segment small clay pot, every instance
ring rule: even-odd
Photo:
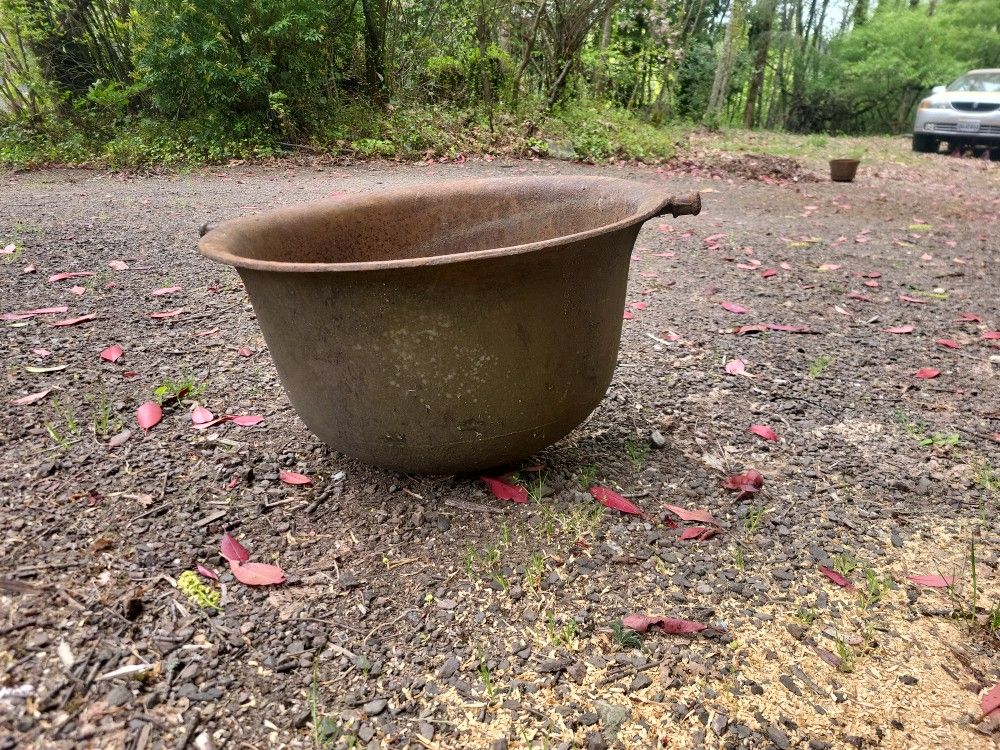
[[[860,161],[856,159],[833,159],[829,161],[831,180],[838,182],[851,182],[854,180]]]

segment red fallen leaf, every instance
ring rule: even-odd
[[[64,272],[62,273],[58,273],[48,277],[47,282],[52,283],[72,278],[87,277],[95,276],[95,272]]]
[[[961,345],[956,341],[952,339],[940,338],[942,339],[936,339],[935,343],[946,348],[957,349],[961,348]]]
[[[868,280],[870,281],[866,281],[862,282],[864,285],[870,288],[879,288],[879,282],[872,280]]]
[[[34,354],[41,358],[47,357],[51,355],[51,351],[44,348],[34,348],[30,351]]]
[[[774,442],[778,442],[778,437],[774,430],[768,426],[764,425],[754,424],[748,427],[748,431],[766,440]]]
[[[751,469],[743,473],[730,476],[725,479],[723,485],[725,489],[737,491],[744,493],[754,493],[758,491],[762,488],[764,481],[763,476],[755,470]]]
[[[186,308],[178,308],[173,310],[158,312],[150,313],[149,317],[156,319],[160,319],[174,317],[182,313]]]
[[[14,254],[16,251],[16,245],[13,243],[6,245],[1,251],[0,249],[0,254]]]
[[[664,633],[673,634],[691,634],[702,631],[708,627],[706,624],[680,619],[668,618],[664,616],[652,616],[636,614],[625,616],[622,621],[623,626],[644,634],[652,626],[657,626],[662,629]]]
[[[874,279],[881,278],[882,274],[883,273],[875,271],[877,272],[870,272],[862,275],[865,276],[863,277]]]
[[[903,326],[896,326],[884,329],[883,328],[883,332],[887,333],[896,334],[906,334],[914,332],[914,327],[910,325],[905,325]]]
[[[983,695],[981,702],[981,708],[984,715],[988,715],[1000,708],[1000,682],[999,682]]]
[[[996,442],[1000,443],[1000,432],[996,433],[991,433],[991,438]]]
[[[842,266],[838,264],[829,263],[825,263],[818,267],[818,271],[823,272],[827,272],[839,270]]]
[[[985,340],[1000,340],[1000,331],[989,331],[982,334],[981,338]]]
[[[70,288],[71,293],[78,295],[82,295],[86,292],[86,288],[81,286],[76,285]]]
[[[34,264],[29,264],[22,269],[22,274],[28,274],[33,273],[37,270]]]
[[[286,579],[284,572],[278,567],[270,564],[250,562],[239,563],[230,561],[230,568],[235,578],[246,585],[257,586],[272,585],[284,583]]]
[[[237,352],[238,355],[244,357],[249,357],[253,355],[253,350],[247,347],[240,347]]]
[[[62,327],[69,326],[96,319],[97,316],[94,312],[73,318],[66,319],[52,323],[52,327]]]
[[[748,309],[738,304],[728,301],[724,301],[720,304],[724,309],[732,313],[737,314],[744,314],[748,312]]]
[[[119,260],[113,260],[108,262],[109,267],[115,270],[120,271],[128,270],[129,267],[128,264],[123,261]]]
[[[819,566],[820,572],[839,586],[850,589],[854,587],[854,584],[841,574],[825,566]]]
[[[623,319],[626,320],[630,320],[634,319],[634,315],[631,311],[627,310],[625,310],[623,314]]]
[[[901,301],[907,302],[915,304],[927,304],[927,300],[922,299],[914,297],[907,295],[899,295],[898,298]]]
[[[955,577],[937,575],[918,575],[914,576],[908,576],[908,580],[922,586],[938,588],[945,588],[954,586],[955,582]]]
[[[124,429],[109,440],[107,445],[111,449],[119,447],[129,440],[132,434],[131,429]]]
[[[735,359],[726,363],[724,368],[727,373],[733,375],[738,375],[745,374],[745,363],[739,359]]]
[[[234,474],[230,479],[226,486],[227,489],[233,489],[240,484],[240,477]]]
[[[264,417],[261,415],[227,415],[228,419],[237,425],[247,427],[254,426],[264,421]]]
[[[971,313],[966,312],[961,314],[957,320],[963,322],[982,322],[982,318],[977,314]]]
[[[684,521],[692,521],[717,525],[717,522],[709,511],[697,509],[688,509],[678,506],[668,504],[664,506],[665,508],[673,513]]]
[[[123,378],[128,379],[135,377],[139,374],[137,371],[133,371],[129,370],[131,371],[124,371],[122,374]]]
[[[207,578],[218,581],[219,579],[217,574],[212,569],[208,568],[200,563],[196,563],[196,568],[197,572],[204,577]]]
[[[830,665],[835,668],[839,668],[842,660],[837,656],[828,650],[814,645],[812,648],[821,659]]]
[[[68,311],[68,306],[59,306],[57,307],[41,308],[37,309],[13,312],[0,315],[0,320],[9,321],[17,321],[39,315],[56,314],[64,313]]]
[[[160,406],[154,402],[144,402],[138,409],[136,413],[136,420],[140,427],[146,432],[152,427],[159,423],[162,418],[162,410]]]
[[[914,374],[914,377],[921,379],[932,379],[937,377],[941,374],[939,370],[927,367],[918,369]]]
[[[182,287],[174,286],[173,287],[159,288],[151,292],[151,296],[163,296],[175,293],[181,291]]]
[[[212,412],[198,404],[191,412],[191,420],[193,424],[202,424],[211,421],[215,418]]]
[[[11,400],[9,403],[15,405],[26,405],[34,403],[44,398],[53,389],[47,389]]]
[[[869,302],[871,300],[858,292],[852,290],[848,292],[846,296],[851,299],[865,302]]]
[[[112,345],[101,351],[100,356],[101,359],[112,363],[118,361],[123,355],[123,349],[118,345]]]
[[[225,532],[220,543],[220,555],[231,563],[236,562],[245,562],[249,561],[249,553],[229,532]]]
[[[778,271],[773,268],[766,269],[760,274],[762,279],[767,279],[778,275]]]
[[[596,500],[606,507],[628,514],[643,516],[643,511],[622,496],[606,487],[595,486],[590,488],[590,492]]]
[[[641,301],[630,303],[630,305],[633,309],[641,311],[647,309],[648,306],[647,303]]]
[[[702,242],[707,245],[714,244],[727,236],[723,233],[717,233],[704,238]]]
[[[682,540],[690,540],[694,539],[699,541],[703,541],[709,539],[718,533],[718,529],[699,526],[689,527],[683,530],[679,538]]]
[[[279,473],[279,478],[283,483],[291,485],[300,485],[311,484],[312,482],[311,478],[305,475],[287,470],[281,470]]]

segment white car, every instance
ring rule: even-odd
[[[935,86],[930,96],[920,102],[913,127],[912,146],[914,151],[931,153],[937,151],[941,142],[948,142],[949,148],[974,147],[981,146],[992,150],[995,157],[1000,146],[1000,69],[981,69],[970,71],[947,86]]]

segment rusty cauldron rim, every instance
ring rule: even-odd
[[[332,202],[328,200],[310,201],[209,225],[199,242],[200,253],[209,259],[235,267],[264,271],[310,273],[362,272],[444,265],[528,253],[591,238],[644,222],[653,217],[663,215],[698,215],[701,210],[700,194],[695,192],[682,196],[669,195],[663,187],[650,183],[605,176],[533,176],[470,179],[435,182],[428,181],[404,187],[358,194]],[[640,196],[636,209],[624,219],[580,232],[523,244],[435,256],[369,261],[323,262],[292,262],[263,260],[244,257],[230,249],[238,246],[238,234],[264,227],[290,223],[318,214],[333,214],[362,209],[375,203],[391,204],[404,199],[425,196],[431,191],[435,197],[461,196],[479,188],[500,189],[518,186],[543,185],[547,183],[556,188],[604,189],[609,195]]]

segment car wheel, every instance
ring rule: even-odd
[[[937,152],[939,144],[938,140],[934,137],[915,133],[912,137],[912,150],[916,152],[925,153],[932,153]]]

